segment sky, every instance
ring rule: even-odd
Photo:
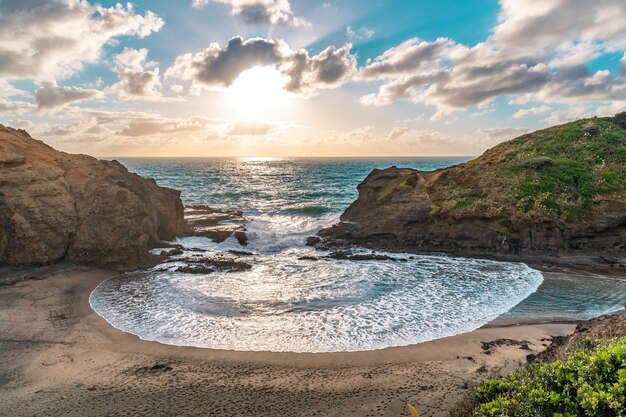
[[[472,156],[520,134],[583,117],[611,115],[626,110],[626,0],[328,0],[137,0],[131,3],[78,0],[0,0],[0,124],[27,130],[33,136],[63,151],[106,157],[151,156]]]

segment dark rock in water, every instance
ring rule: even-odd
[[[340,223],[319,231],[318,236],[323,239],[316,247],[330,248],[353,245],[388,250],[397,250],[424,253],[446,253],[469,257],[482,257],[547,266],[587,267],[605,271],[626,271],[626,183],[620,180],[626,176],[626,166],[622,151],[626,145],[626,112],[613,118],[595,118],[578,121],[528,134],[498,145],[472,161],[445,169],[427,172],[399,168],[375,169],[358,187],[359,197],[341,216]],[[599,154],[606,155],[613,162],[605,164]],[[584,136],[590,132],[589,126],[593,126],[594,138]]]
[[[241,246],[247,246],[248,242],[248,238],[246,233],[242,230],[237,230],[239,231],[235,231],[234,234],[235,238]]]
[[[232,250],[228,250],[229,253],[240,256],[254,256],[254,253],[243,251]]]
[[[403,261],[407,260],[400,258],[396,258],[386,255],[381,255],[373,253],[365,254],[354,254],[349,252],[343,251],[336,251],[330,253],[327,257],[332,259],[343,260],[359,261],[374,260],[382,260]]]
[[[0,265],[43,265],[65,260],[80,264],[120,270],[130,270],[154,265],[160,258],[149,253],[149,248],[162,247],[161,241],[189,235],[191,231],[185,221],[179,191],[158,186],[154,180],[148,180],[129,172],[120,162],[100,160],[84,155],[74,155],[60,152],[29,136],[25,131],[13,129],[0,125]]]
[[[308,236],[306,240],[306,246],[310,246],[311,247],[316,245],[321,242],[322,239],[320,237],[316,236]]]
[[[242,246],[247,246],[247,238],[244,225],[245,221],[242,211],[221,209],[203,205],[196,205],[185,207],[185,218],[194,231],[194,235],[206,237],[217,243],[221,243],[233,235]]]
[[[160,254],[161,257],[165,257],[181,255],[185,252],[179,247],[166,251],[162,251]]]
[[[318,257],[310,256],[300,256],[302,257],[298,257],[298,260],[318,261],[319,259]]]
[[[179,267],[175,270],[178,272],[200,274],[207,274],[218,271],[233,272],[239,272],[251,269],[253,267],[248,263],[229,258],[195,258],[186,260],[187,265]]]
[[[188,265],[186,266],[177,268],[176,271],[177,272],[195,274],[209,274],[215,272],[215,271],[216,270],[209,266],[201,265]]]

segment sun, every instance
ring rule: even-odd
[[[226,100],[231,108],[232,114],[236,114],[239,118],[254,119],[261,117],[273,117],[278,116],[289,108],[289,102],[292,95],[283,88],[288,80],[288,79],[275,68],[271,67],[255,67],[241,73],[231,86],[226,91]]]

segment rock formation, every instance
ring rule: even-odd
[[[578,121],[525,135],[492,148],[476,159],[464,164],[431,172],[392,168],[373,171],[358,188],[360,197],[342,214],[340,223],[319,233],[324,239],[319,245],[328,247],[355,244],[373,247],[424,252],[442,252],[468,256],[481,256],[540,264],[556,264],[622,270],[626,270],[626,126],[622,126],[623,114],[612,118],[595,118]]]
[[[23,130],[17,130],[0,125],[0,265],[42,265],[64,260],[76,263],[123,270],[149,266],[155,262],[155,257],[149,254],[149,248],[156,246],[163,240],[168,240],[191,233],[184,219],[179,191],[158,186],[155,181],[130,173],[119,162],[99,160],[85,155],[74,155],[60,152],[33,138]]]

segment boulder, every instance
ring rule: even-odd
[[[158,186],[154,180],[149,180],[129,172],[120,162],[100,160],[86,155],[75,155],[57,151],[25,132],[0,125],[0,265],[43,265],[65,260],[79,264],[122,270],[130,270],[153,265],[159,258],[149,254],[149,249],[163,241],[190,234],[190,230],[185,221],[179,191]]]

